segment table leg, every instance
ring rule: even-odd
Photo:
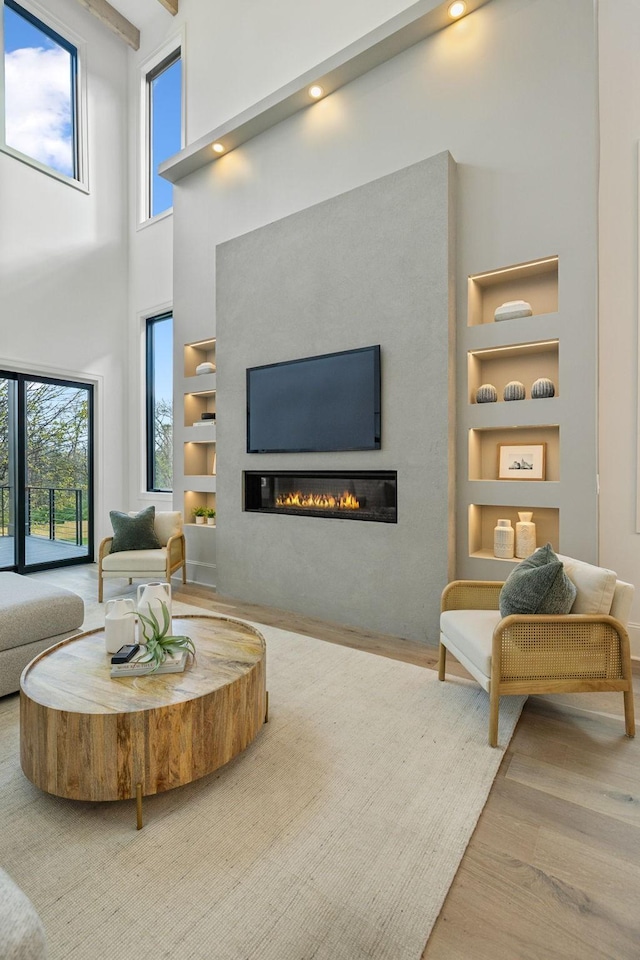
[[[137,830],[141,830],[143,826],[142,811],[142,784],[137,782],[136,787],[136,803],[137,825]]]
[[[265,713],[264,722],[267,723],[269,718],[269,693],[267,690],[265,693],[266,698],[265,701]]]

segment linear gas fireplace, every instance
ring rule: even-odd
[[[264,472],[259,471],[245,471],[244,476],[244,510],[250,512],[397,523],[397,473],[393,471],[323,471],[317,472],[295,471]]]

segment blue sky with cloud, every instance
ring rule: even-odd
[[[70,52],[5,4],[4,9],[5,103],[5,138],[8,145],[68,176],[74,176],[72,81],[73,58]]]

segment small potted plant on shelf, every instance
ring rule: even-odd
[[[206,517],[207,525],[215,526],[215,521],[216,513],[215,509],[207,508],[206,513]]]
[[[197,506],[193,508],[192,513],[195,519],[196,524],[204,524],[207,514],[207,508],[201,506]]]
[[[179,658],[184,650],[195,658],[195,647],[192,639],[183,635],[175,636],[167,634],[172,622],[167,603],[160,601],[162,620],[162,625],[153,610],[149,607],[148,616],[143,614],[138,611],[137,615],[141,625],[144,640],[145,652],[139,659],[139,663],[145,663],[152,667],[152,672],[156,671],[164,664],[168,657]]]

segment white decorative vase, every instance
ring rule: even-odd
[[[532,521],[533,512],[518,512],[519,521],[516,525],[515,538],[515,556],[520,559],[525,559],[535,552],[536,546],[536,525]]]
[[[139,585],[137,591],[137,612],[149,618],[149,613],[151,610],[159,623],[163,624],[162,604],[166,605],[171,619],[171,587],[169,583],[163,582],[149,582],[151,583]]]
[[[196,524],[204,524],[205,522],[205,517],[203,516],[197,516],[199,515],[195,516],[195,520]]]
[[[214,364],[210,362],[202,362],[196,366],[196,375],[202,375],[216,372],[216,368]]]
[[[112,654],[116,653],[123,645],[135,643],[135,617],[131,615],[135,612],[135,605],[133,599],[127,598],[109,600],[105,606],[106,611],[105,622],[105,644],[107,653]]]
[[[516,318],[531,316],[532,312],[531,304],[523,300],[507,301],[499,306],[494,313],[494,320],[499,321]]]
[[[207,525],[214,526],[215,526],[215,517],[208,517],[207,520]]]
[[[514,539],[515,533],[510,520],[506,519],[498,519],[496,527],[494,529],[494,557],[502,559],[512,559],[514,556]]]

